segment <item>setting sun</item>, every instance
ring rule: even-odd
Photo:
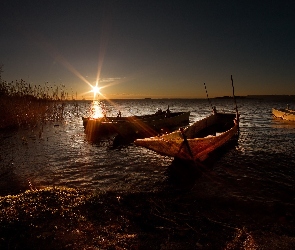
[[[96,85],[94,86],[92,86],[92,88],[91,92],[93,92],[93,97],[94,99],[101,94],[100,91],[101,88]]]
[[[100,94],[100,88],[97,86],[93,86],[92,88],[92,92],[95,94]]]

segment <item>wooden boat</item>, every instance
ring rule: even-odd
[[[239,128],[239,123],[238,114],[215,113],[203,119],[196,122],[182,130],[175,131],[165,135],[135,140],[134,143],[138,146],[146,147],[160,154],[173,157],[184,160],[203,161],[208,158],[209,154],[213,151],[222,146],[232,139],[236,135],[238,134]]]
[[[127,121],[130,122],[135,122],[139,120],[159,119],[165,117],[165,113],[164,112],[140,116],[135,116],[123,117],[119,116],[115,117],[100,117],[98,118],[82,117],[84,129],[86,133],[91,140],[96,138],[99,137],[107,137],[112,135],[117,134],[117,130],[115,129],[115,125],[118,124],[122,124]]]
[[[164,117],[166,116],[166,113],[164,112],[160,112],[158,113],[153,114],[138,116],[131,116],[121,117],[123,116],[109,117],[105,116],[105,117],[94,118],[88,117],[82,117],[84,129],[85,127],[86,129],[88,122],[92,123],[110,122],[118,122],[127,121],[131,121],[131,122],[139,119],[142,120],[152,119]]]
[[[124,122],[116,122],[112,124],[116,126],[114,126],[119,135],[124,138],[141,138],[154,136],[168,131],[170,132],[175,129],[189,124],[189,120],[190,112],[171,112],[163,117],[159,116],[151,117],[147,119],[138,119],[130,121]]]
[[[104,117],[95,119],[82,117],[84,129],[90,140],[94,140],[99,137],[109,136],[119,134],[123,138],[135,139],[141,136],[154,136],[158,134],[161,130],[188,124],[190,112],[158,112],[154,114],[140,116],[120,117]]]
[[[287,107],[286,109],[277,109],[273,108],[272,111],[273,116],[276,116],[274,117],[279,118],[285,120],[291,121],[295,121],[295,110],[292,110]]]
[[[89,141],[94,141],[102,139],[108,138],[116,134],[116,131],[112,125],[112,122],[108,122],[103,118],[91,119],[93,118],[82,118],[83,120],[84,129],[86,136]]]

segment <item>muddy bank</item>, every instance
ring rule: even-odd
[[[280,208],[273,204],[248,203],[233,199],[199,196],[193,201],[184,191],[140,193],[116,193],[112,192],[96,193],[81,190],[65,188],[46,188],[37,190],[31,190],[17,195],[0,197],[0,249],[7,249],[287,249],[295,248],[295,235],[294,206]]]

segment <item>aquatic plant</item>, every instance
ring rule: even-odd
[[[60,87],[56,86],[53,87],[49,86],[47,81],[44,86],[38,85],[33,85],[21,79],[16,81],[8,82],[2,80],[1,75],[2,71],[2,67],[0,64],[0,115],[1,113],[0,122],[0,129],[10,127],[33,126],[50,120],[54,121],[63,120],[64,104],[67,95],[63,88],[65,87],[64,85]]]

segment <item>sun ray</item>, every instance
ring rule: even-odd
[[[99,56],[97,70],[96,82],[94,86],[76,69],[74,67],[53,45],[49,42],[49,39],[47,39],[40,34],[31,30],[27,28],[23,29],[24,28],[20,29],[22,33],[24,33],[26,37],[34,42],[50,55],[54,60],[58,62],[67,69],[89,86],[92,89],[88,92],[93,92],[93,98],[95,99],[98,95],[104,97],[102,98],[107,99],[107,97],[103,95],[100,91],[102,89],[120,83],[117,79],[111,79],[112,82],[104,86],[99,86],[98,83],[100,83],[100,77],[105,55],[108,43],[109,33],[111,29],[112,20],[112,16],[110,11],[104,11],[103,21],[101,25],[102,38],[99,45]],[[109,9],[110,7],[108,4],[103,7]]]
[[[94,85],[92,84],[76,69],[74,67],[53,45],[49,43],[47,39],[34,32],[28,32],[27,35],[33,40],[49,54],[54,60],[58,62],[63,66],[88,85],[92,89],[88,92],[84,93],[83,92],[81,96],[90,92],[94,93],[93,94],[93,101],[99,96],[106,100],[109,100],[106,96],[102,94],[101,90],[121,83],[127,80],[124,78],[100,78],[101,71],[103,63],[108,40],[106,35],[100,45],[98,65],[97,72],[97,77]],[[108,83],[101,86],[98,86],[105,83]],[[108,29],[105,28],[104,31]]]

